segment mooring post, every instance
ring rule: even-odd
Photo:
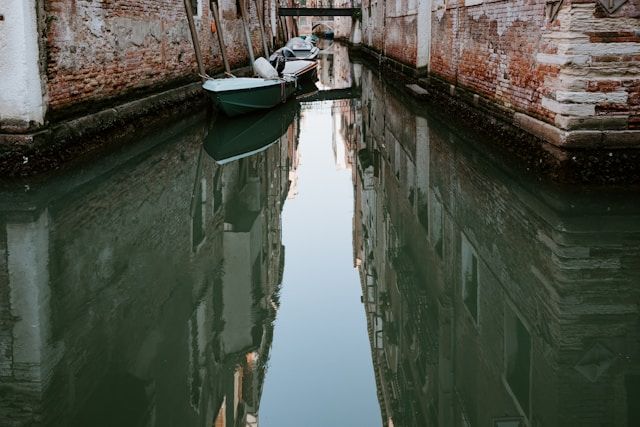
[[[283,25],[284,37],[284,43],[286,43],[290,37],[288,25],[288,21],[287,17],[281,17],[282,25]]]
[[[266,36],[265,34],[264,23],[262,19],[262,13],[258,4],[258,0],[254,0],[254,2],[259,23],[263,45],[265,58],[268,58],[270,53],[269,52],[269,48],[267,42]]]
[[[226,51],[226,44],[225,46],[223,31],[218,9],[217,0],[211,0],[210,4],[213,15],[216,28],[216,32],[219,43],[221,54],[223,61],[226,73],[230,73],[231,71],[229,63],[227,58]]]
[[[240,3],[241,13],[244,31],[247,44],[248,50],[252,68],[255,62],[255,58],[251,38],[249,29],[247,21],[247,13],[245,0],[241,0]]]
[[[203,61],[196,29],[195,24],[193,17],[193,13],[191,5],[191,0],[184,0],[184,4],[188,22],[193,44],[197,62],[199,70],[199,74],[203,82],[207,80],[207,76]]]

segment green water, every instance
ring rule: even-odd
[[[111,426],[627,426],[640,425],[640,195],[610,191],[579,191],[538,183],[512,165],[499,165],[469,129],[406,104],[397,87],[384,82],[377,71],[349,60],[345,47],[337,46],[320,60],[320,93],[288,103],[264,120],[231,121],[200,114],[173,124],[95,162],[49,178],[5,188],[0,195],[0,425]]]

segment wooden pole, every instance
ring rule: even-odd
[[[217,4],[217,0],[212,0],[210,3],[216,27],[216,32],[219,43],[221,54],[226,72],[229,73],[231,72],[230,66],[227,58],[223,32],[222,25],[220,18]]]
[[[285,33],[284,40],[285,44],[289,39],[290,37],[288,21],[288,17],[283,17],[283,24]]]
[[[281,41],[283,44],[287,42],[287,37],[285,25],[283,18],[284,17],[279,16],[277,17],[278,27],[279,31],[282,37]]]
[[[251,38],[249,29],[246,16],[247,17],[245,0],[241,0],[240,3],[241,13],[246,40],[251,64],[253,66],[255,59]]]
[[[207,76],[203,61],[199,43],[198,39],[197,32],[193,18],[193,12],[191,6],[191,0],[184,0],[184,4],[188,22],[193,44],[200,75],[203,82],[207,80]]]
[[[263,45],[264,53],[265,58],[268,58],[270,54],[269,52],[269,48],[267,44],[267,40],[265,34],[264,23],[262,19],[262,12],[258,4],[258,0],[254,0],[254,2],[256,9],[258,19],[260,28]]]

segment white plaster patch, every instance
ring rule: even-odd
[[[0,22],[0,120],[7,120],[18,121],[27,123],[32,122],[43,124],[45,110],[39,68],[39,53],[36,10],[35,0],[3,0],[0,4],[0,14],[4,15],[4,20]]]
[[[417,61],[416,65],[418,68],[422,67],[429,66],[430,49],[431,45],[431,19],[430,15],[431,3],[432,0],[419,0],[418,6],[417,29]]]

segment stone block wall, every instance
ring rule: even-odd
[[[543,35],[543,40],[549,47],[549,51],[538,53],[536,59],[540,65],[560,67],[558,75],[549,77],[544,83],[548,89],[541,101],[543,107],[553,119],[552,123],[561,129],[583,129],[640,130],[640,2],[628,1],[610,15],[598,1],[574,0],[569,4],[564,6],[557,15],[558,27],[553,31]],[[634,133],[636,142],[640,142],[640,134]],[[617,141],[623,145],[631,139]],[[605,135],[603,142],[608,142]]]

